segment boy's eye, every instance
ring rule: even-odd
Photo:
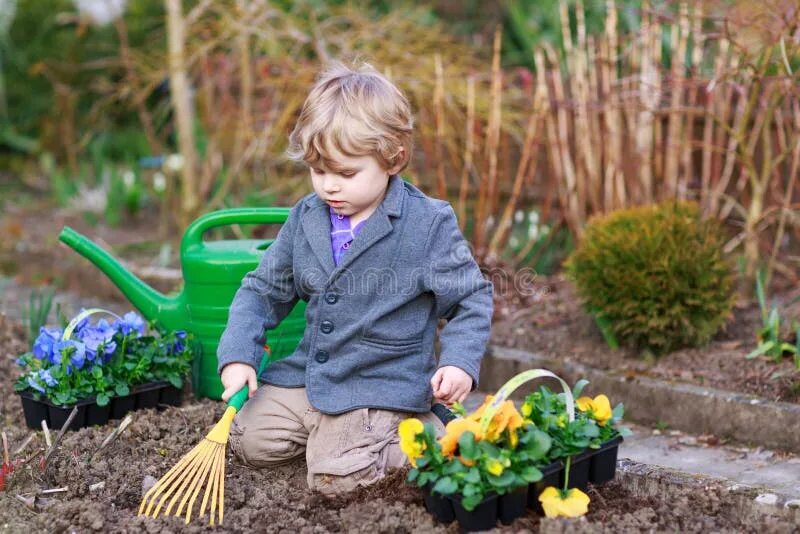
[[[321,169],[317,168],[312,168],[312,172],[316,174],[322,174],[325,172]]]
[[[352,172],[349,171],[345,172],[341,172],[340,175],[344,177],[351,177],[355,175],[355,172]]]

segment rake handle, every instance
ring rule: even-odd
[[[245,402],[248,400],[249,394],[249,389],[246,384],[227,401],[227,405],[235,408],[237,412],[240,411]],[[256,375],[256,380],[260,377],[266,365],[271,354],[270,346],[264,345],[265,350],[258,368]]]

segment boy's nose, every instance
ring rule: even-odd
[[[323,181],[323,188],[326,193],[334,193],[339,190],[339,186],[337,181],[333,178],[326,175]]]

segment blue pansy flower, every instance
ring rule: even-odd
[[[50,374],[49,370],[41,369],[38,374],[40,379],[49,387],[54,387],[57,383],[56,379]]]
[[[60,341],[63,333],[61,329],[47,329],[43,327],[40,327],[40,331],[38,336],[34,342],[33,351],[34,356],[40,360],[51,359],[55,344]]]
[[[77,349],[71,353],[69,357],[71,365],[78,369],[82,368],[85,362],[86,358],[86,347],[84,343],[78,342],[74,342],[73,346]]]
[[[37,381],[33,375],[28,375],[27,378],[27,382],[30,387],[40,392],[40,393],[44,393],[45,391],[44,387]]]
[[[139,315],[132,311],[125,314],[116,324],[120,332],[124,335],[128,335],[132,332],[136,331],[139,335],[143,335],[146,325],[143,319]]]
[[[106,320],[101,320],[94,327],[90,327],[85,330],[83,340],[86,346],[88,361],[95,361],[98,350],[102,350],[104,355],[108,357],[116,350],[116,344],[113,340],[113,337],[116,332],[115,328],[108,324]]]
[[[27,366],[27,362],[22,357],[18,357],[15,361],[15,362],[18,366],[25,367]]]
[[[176,342],[173,345],[173,353],[178,353],[183,351],[185,347],[185,340],[187,335],[186,331],[180,330],[175,331]]]
[[[85,356],[85,344],[81,342],[72,340],[62,340],[56,343],[50,359],[51,364],[56,365],[61,364],[63,353],[71,348],[75,349],[69,352],[70,358],[79,353],[81,358]]]

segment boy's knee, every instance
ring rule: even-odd
[[[368,486],[380,480],[384,475],[375,463],[351,472],[339,472],[335,473],[325,472],[316,472],[311,468],[309,468],[308,479],[308,484],[310,489],[318,491],[328,496],[333,496],[338,495],[352,491],[361,486]]]
[[[262,431],[249,430],[233,421],[229,437],[230,448],[234,455],[243,463],[248,466],[258,468],[278,465],[289,461],[303,454],[305,447],[301,444],[291,440],[287,436],[273,435],[268,431]]]

